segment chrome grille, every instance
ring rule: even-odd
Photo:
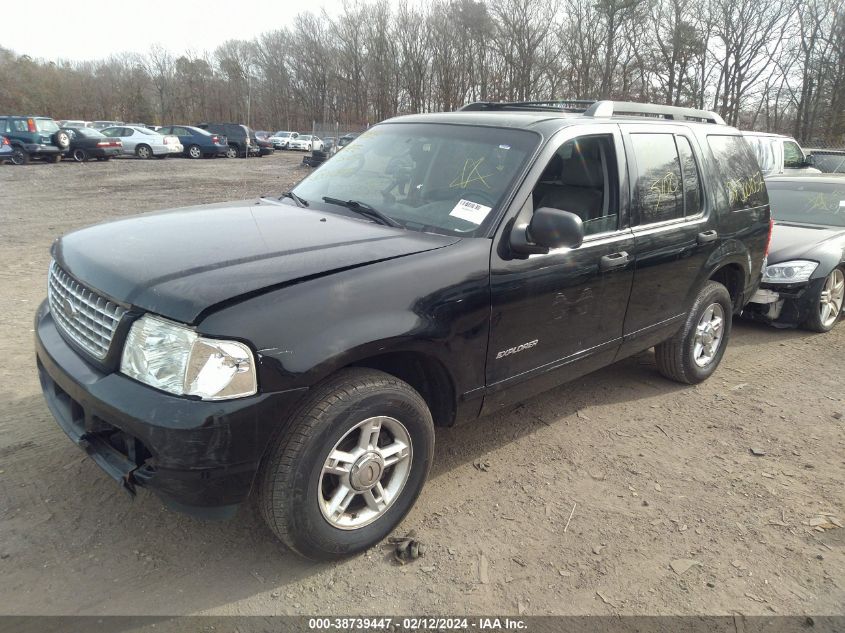
[[[83,286],[67,274],[53,261],[50,267],[48,282],[48,298],[51,312],[56,323],[73,341],[97,359],[103,360],[108,353],[116,329],[126,310],[120,306],[100,296]]]

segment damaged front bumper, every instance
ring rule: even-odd
[[[818,309],[817,300],[821,287],[825,281],[822,277],[805,283],[792,285],[782,284],[762,284],[742,310],[742,316],[779,327],[796,327],[804,323],[810,315],[810,311]]]
[[[48,407],[64,432],[126,491],[134,495],[139,486],[152,490],[171,508],[204,518],[224,518],[232,515],[249,494],[265,448],[302,390],[265,394],[229,401],[205,401],[165,394],[115,372],[105,373],[87,362],[62,339],[45,302],[36,316],[35,341],[39,378]]]

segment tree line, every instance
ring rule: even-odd
[[[347,0],[337,16],[302,12],[289,26],[264,33],[252,40],[230,40],[213,50],[176,55],[157,45],[143,54],[121,53],[103,60],[79,62],[38,60],[0,48],[0,112],[48,114],[56,118],[116,120],[162,124],[212,121],[248,122],[256,129],[310,129],[312,120],[356,128],[404,113],[453,110],[470,101],[577,99],[608,99],[655,102],[716,110],[731,125],[793,134],[802,142],[845,144],[845,4],[840,0],[433,0],[417,5],[392,6],[387,0]]]

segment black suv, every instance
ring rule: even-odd
[[[200,123],[195,126],[214,134],[227,137],[229,150],[226,156],[230,158],[247,157],[247,155],[260,156],[260,149],[252,136],[248,127],[242,124],[226,123]]]
[[[1,115],[0,120],[0,136],[6,136],[12,145],[13,153],[9,160],[18,165],[26,164],[33,158],[41,158],[56,163],[61,162],[63,153],[67,151],[70,143],[69,135],[51,118],[38,116],[19,116]]]
[[[63,430],[127,490],[152,489],[172,507],[204,516],[227,516],[254,491],[269,527],[292,549],[310,558],[331,558],[362,550],[384,538],[408,512],[423,487],[433,457],[434,427],[479,417],[653,346],[660,373],[688,385],[705,380],[717,368],[728,344],[732,319],[759,285],[771,228],[766,188],[753,154],[741,135],[710,112],[639,104],[562,102],[546,104],[475,103],[458,112],[400,117],[378,124],[284,195],[105,223],[65,235],[53,245],[48,297],[36,315],[37,364],[46,401]]]

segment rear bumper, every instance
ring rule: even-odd
[[[152,150],[154,155],[172,155],[179,154],[183,153],[184,149],[183,144],[172,144],[174,145],[167,144],[169,145],[156,146],[152,146]]]
[[[133,494],[138,486],[152,490],[168,505],[183,512],[210,518],[228,516],[247,498],[263,454],[274,432],[286,418],[286,414],[303,390],[263,394],[238,400],[210,402],[173,396],[153,389],[116,373],[104,373],[90,365],[67,344],[57,329],[46,304],[42,304],[36,317],[35,338],[38,371],[43,393],[49,409],[64,432],[122,487]]]
[[[56,146],[39,144],[23,144],[23,149],[31,155],[53,155],[61,153],[65,151]]]

